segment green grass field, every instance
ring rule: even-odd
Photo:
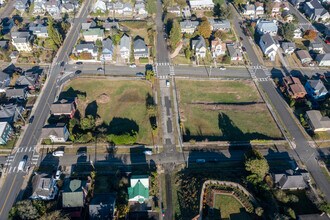
[[[219,194],[215,196],[214,206],[215,210],[219,210],[220,211],[221,219],[232,219],[234,216],[234,219],[250,219],[249,216],[245,212],[244,208],[234,196],[228,195]]]
[[[152,130],[147,113],[146,104],[147,93],[152,94],[152,90],[149,84],[145,81],[120,81],[101,79],[76,79],[66,85],[61,96],[63,97],[67,96],[71,97],[78,93],[86,93],[86,99],[80,99],[78,102],[78,106],[79,112],[83,115],[85,115],[86,110],[92,112],[96,110],[97,114],[106,124],[110,124],[110,130],[111,128],[111,122],[113,122],[115,117],[118,122],[118,118],[122,118],[121,123],[131,124],[125,127],[133,126],[134,127],[138,126],[138,135],[137,142],[143,144],[152,144]]]
[[[258,139],[262,140],[273,139],[280,139],[281,135],[266,106],[262,101],[253,83],[248,81],[206,81],[178,80],[177,85],[179,97],[181,117],[184,127],[184,140],[188,141],[193,139],[199,141],[206,140],[213,141],[230,140],[234,141],[241,140],[245,141]]]

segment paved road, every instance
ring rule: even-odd
[[[273,82],[269,81],[262,81],[258,80],[261,87],[265,92],[269,98],[276,111],[280,117],[284,124],[287,130],[292,136],[296,146],[295,151],[302,162],[304,163],[314,179],[317,185],[324,194],[328,203],[330,200],[330,191],[329,182],[326,177],[322,172],[315,158],[317,156],[319,156],[317,151],[311,147],[300,129],[300,125],[297,124],[290,113],[291,109],[289,109],[287,105],[275,88]],[[253,66],[261,66],[257,58],[257,56],[254,52],[252,48],[251,42],[244,35],[241,28],[239,26],[239,18],[234,23],[235,29],[239,36],[243,38],[243,42],[242,42],[246,49]],[[267,77],[267,72],[264,68],[260,68],[251,73],[254,78],[258,79],[262,78]]]
[[[18,163],[22,160],[23,156],[28,155],[28,160],[24,170],[38,160],[38,156],[35,152],[35,148],[38,139],[41,133],[41,130],[49,114],[49,106],[54,101],[57,88],[56,84],[56,80],[62,68],[56,62],[68,61],[68,55],[77,41],[81,26],[81,22],[87,17],[92,1],[86,1],[86,5],[82,7],[79,17],[75,19],[71,29],[62,46],[63,50],[59,51],[57,56],[54,61],[55,64],[50,71],[50,75],[48,78],[48,82],[43,89],[43,92],[40,98],[39,104],[36,107],[34,115],[36,116],[32,124],[29,124],[23,137],[20,145],[15,155],[9,162],[8,168],[9,172],[0,193],[1,200],[0,201],[0,219],[7,219],[8,213],[11,207],[15,201],[18,194],[23,183],[23,176],[27,173],[23,172],[17,172]]]
[[[14,10],[14,5],[15,1],[13,0],[8,0],[7,2],[6,0],[6,4],[5,8],[4,8],[1,10],[0,19],[5,18],[10,16]]]

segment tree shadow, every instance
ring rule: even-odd
[[[69,98],[75,98],[79,96],[80,95],[86,97],[87,93],[86,95],[86,92],[83,92],[78,90],[74,90],[73,87],[70,87],[68,90],[64,91],[61,92],[59,96],[59,100]]]
[[[139,131],[139,127],[137,123],[133,120],[126,118],[124,118],[114,117],[110,123],[109,122],[108,134],[122,135],[123,134],[134,134],[135,132],[138,133]]]
[[[85,117],[87,117],[89,115],[93,116],[93,118],[98,118],[98,113],[97,115],[98,107],[97,103],[95,100],[91,102],[86,106],[85,113]]]

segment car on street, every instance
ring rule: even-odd
[[[23,171],[24,168],[26,164],[28,156],[26,154],[21,161],[19,163],[18,167],[18,171]]]
[[[79,157],[87,156],[87,147],[80,147],[77,151],[76,155]]]
[[[207,161],[204,159],[196,159],[196,163],[202,164],[200,163],[205,163]]]
[[[32,123],[34,119],[34,115],[32,116],[31,116],[29,120],[29,124],[31,124]]]
[[[129,67],[132,68],[136,68],[136,64],[130,64]]]
[[[82,73],[82,71],[80,70],[78,70],[74,72],[76,73],[74,74],[78,75]]]
[[[63,60],[60,64],[61,68],[62,67],[66,64],[65,63]]]
[[[226,70],[226,67],[222,66],[220,66],[219,69],[222,70]]]
[[[169,80],[166,80],[166,87],[170,87],[170,83]]]
[[[242,48],[243,52],[246,52],[246,49],[243,45]]]
[[[64,151],[54,151],[52,154],[53,156],[58,157],[62,157],[64,155]]]
[[[76,62],[77,65],[79,65],[83,64],[83,62]]]
[[[144,77],[145,76],[144,73],[140,72],[136,73],[136,76],[139,77]]]
[[[151,156],[152,155],[152,151],[148,150],[143,152],[145,153],[143,154]]]
[[[97,68],[97,71],[103,71],[103,69],[104,68],[101,67]]]
[[[325,43],[329,45],[330,45],[330,37],[328,37],[325,39]]]
[[[62,173],[60,170],[57,170],[55,176],[55,180],[60,180],[60,177]]]

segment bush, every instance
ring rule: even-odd
[[[137,134],[135,133],[131,134],[127,133],[120,135],[111,134],[107,136],[107,141],[115,144],[116,145],[131,145],[135,143],[137,139]]]
[[[81,143],[86,143],[90,142],[93,138],[92,133],[90,132],[87,133],[82,135],[78,138],[77,138],[76,142]]]
[[[49,139],[43,139],[42,143],[46,145],[51,145],[52,143],[53,142]]]

